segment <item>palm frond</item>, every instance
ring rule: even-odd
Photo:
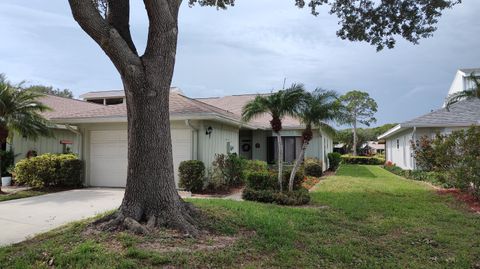
[[[329,135],[332,137],[335,137],[337,130],[328,124],[323,122],[318,125],[318,126],[320,130]]]
[[[449,112],[451,106],[456,103],[457,103],[462,100],[467,100],[471,99],[476,98],[480,99],[480,78],[476,76],[474,72],[472,72],[469,77],[475,85],[471,88],[464,91],[459,92],[452,94],[447,97],[446,104],[446,108]]]
[[[50,108],[40,102],[38,99],[44,95],[36,92],[27,91],[12,85],[6,80],[5,76],[0,75],[0,124],[7,129],[19,133],[20,135],[35,139],[39,136],[52,136],[51,125],[40,113],[50,110]]]
[[[267,98],[263,96],[259,95],[256,96],[256,97],[245,105],[242,110],[242,120],[246,122],[248,122],[257,117],[269,111],[269,107]]]

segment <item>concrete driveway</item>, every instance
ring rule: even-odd
[[[0,246],[2,246],[22,241],[39,233],[45,232],[70,222],[94,216],[100,213],[110,210],[118,208],[121,203],[124,193],[124,189],[96,188],[88,188],[76,190],[66,191],[22,199],[0,202]]]

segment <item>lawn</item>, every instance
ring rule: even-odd
[[[40,189],[36,190],[27,190],[19,191],[14,193],[8,194],[0,194],[0,202],[11,200],[36,196],[43,195],[51,192],[51,191]]]
[[[210,216],[209,227],[215,229],[218,234],[199,240],[180,240],[163,231],[159,232],[153,236],[141,237],[126,233],[111,234],[107,233],[93,234],[85,231],[86,222],[78,222],[37,237],[29,241],[0,249],[0,268],[48,268],[49,264],[62,268],[152,268],[165,266],[174,267],[240,267],[253,268],[264,267],[379,268],[480,268],[480,216],[467,211],[465,207],[448,196],[439,196],[426,184],[401,178],[375,166],[346,165],[341,167],[335,176],[328,177],[316,186],[312,195],[312,204],[306,207],[299,208],[215,199],[196,199],[191,201]]]

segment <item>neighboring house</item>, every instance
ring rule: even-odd
[[[480,68],[468,68],[466,69],[459,69],[456,74],[453,81],[448,93],[447,97],[450,95],[463,91],[470,89],[476,86],[475,85],[475,84],[471,77],[472,75],[476,77],[480,77]],[[446,105],[446,102],[444,102],[443,107],[447,106]]]
[[[473,125],[480,125],[480,99],[473,99],[471,100],[463,100],[451,106],[448,112],[445,107],[432,112],[400,124],[380,136],[378,140],[385,140],[386,144],[386,160],[391,162],[404,169],[416,169],[416,164],[411,145],[412,141],[416,141],[423,136],[434,138],[437,133],[444,134],[449,134],[453,131],[470,127]],[[451,94],[471,87],[470,82],[467,78],[470,73],[480,71],[480,69],[462,69],[458,71],[449,93]]]
[[[40,137],[34,140],[28,139],[13,133],[12,148],[15,154],[15,162],[26,157],[30,153],[36,152],[37,154],[52,153],[63,153],[70,152],[78,154],[81,152],[80,145],[80,138],[75,127],[58,124],[53,127],[54,137]],[[50,95],[46,95],[40,99],[41,102],[51,108],[53,110],[42,113],[44,117],[50,120],[54,118],[59,118],[69,114],[73,111],[81,112],[88,111],[104,107],[104,106],[73,99]]]
[[[385,150],[385,144],[380,143],[377,141],[368,141],[362,145],[360,149],[360,155],[367,155],[384,154]]]
[[[334,147],[333,151],[339,153],[343,155],[343,154],[347,154],[348,153],[348,149],[346,144],[344,143],[337,143],[339,144],[335,144]]]
[[[52,152],[59,153],[64,151],[62,140],[74,143],[69,145],[71,151],[78,154],[85,162],[85,182],[86,186],[121,187],[126,185],[127,163],[127,116],[124,91],[92,92],[81,96],[88,102],[63,98],[59,104],[49,100],[44,102],[55,110],[47,118],[60,126],[55,131],[57,138],[40,138],[36,141],[29,141],[23,138],[14,141],[14,148],[22,148],[22,159],[28,151],[34,149],[39,153]],[[170,113],[175,179],[178,184],[178,167],[181,161],[195,159],[203,161],[209,168],[216,154],[236,153],[248,159],[263,160],[274,164],[276,157],[276,141],[270,127],[268,115],[247,123],[241,121],[241,108],[257,95],[243,95],[218,98],[192,99],[183,95],[179,89],[173,87],[170,96]],[[295,118],[285,118],[284,123],[284,162],[293,162],[301,147],[301,134],[303,127]],[[333,145],[332,138],[320,130],[315,130],[314,138],[304,156],[317,158],[323,161],[324,171],[328,168],[327,154],[332,152]],[[61,108],[56,109],[61,102]]]

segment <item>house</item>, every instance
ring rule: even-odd
[[[360,155],[364,155],[369,156],[377,154],[383,154],[385,151],[385,144],[381,143],[377,141],[366,141],[360,148]]]
[[[40,138],[35,141],[19,138],[14,139],[13,147],[16,153],[20,153],[19,158],[25,157],[28,151],[35,150],[40,154],[48,152],[60,153],[69,151],[78,154],[85,162],[85,186],[122,187],[126,185],[127,165],[127,113],[123,90],[118,91],[92,92],[82,95],[84,101],[48,96],[43,101],[54,110],[45,116],[57,125],[54,138]],[[276,140],[270,128],[268,115],[266,115],[246,124],[241,119],[241,109],[249,101],[255,98],[256,94],[239,95],[216,98],[203,98],[195,99],[187,97],[177,88],[172,88],[170,95],[170,113],[175,180],[178,184],[178,167],[181,161],[194,159],[201,160],[209,168],[216,154],[236,153],[248,159],[262,160],[273,164],[276,159]],[[284,142],[284,162],[292,163],[300,150],[302,141],[301,134],[303,127],[295,118],[286,117],[282,134]],[[305,155],[307,157],[314,157],[322,160],[324,171],[328,168],[327,154],[333,151],[333,139],[321,130],[315,130],[313,139]]]
[[[480,99],[473,99],[471,100],[463,100],[451,106],[449,110],[444,107],[400,124],[378,137],[379,140],[385,140],[386,146],[386,160],[391,162],[404,169],[413,170],[417,168],[411,145],[412,141],[416,141],[423,136],[434,138],[437,133],[444,134],[449,134],[456,130],[469,128],[473,125],[480,125]],[[452,94],[472,87],[471,81],[468,77],[471,73],[480,74],[480,69],[460,69],[457,73],[448,94]]]
[[[459,69],[456,74],[449,90],[447,96],[463,91],[473,88],[475,85],[474,81],[472,81],[471,76],[480,77],[480,68],[466,68],[464,69]],[[446,105],[446,102],[444,102],[443,107],[447,106]]]

